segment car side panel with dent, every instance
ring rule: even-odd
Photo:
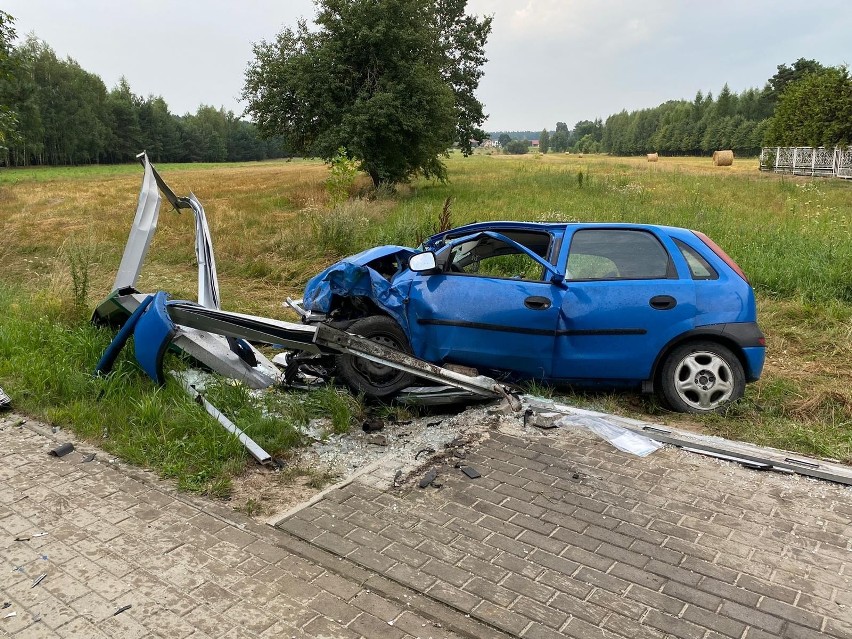
[[[441,274],[417,275],[412,282],[408,307],[411,342],[415,355],[429,361],[441,363],[452,362],[476,367],[509,370],[534,378],[551,377],[555,335],[563,290],[550,283],[476,276],[461,274]],[[524,301],[532,296],[546,298],[550,303],[548,308],[540,310],[526,308]]]
[[[445,262],[452,246],[484,236],[510,244],[543,267],[548,281],[536,281],[448,272],[416,275],[412,282],[408,303],[408,315],[412,348],[418,357],[436,362],[450,362],[479,367],[508,370],[534,378],[549,378],[552,374],[553,352],[563,290],[548,279],[559,270],[514,241],[495,231],[484,231],[456,238],[441,249],[439,261]]]

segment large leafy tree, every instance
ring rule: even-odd
[[[800,58],[789,66],[785,64],[778,65],[776,74],[768,80],[766,89],[768,97],[773,104],[777,103],[780,97],[785,91],[788,85],[801,79],[806,75],[823,71],[827,68],[817,61],[810,59]]]
[[[852,142],[852,79],[845,67],[828,67],[820,71],[812,72],[789,84],[781,95],[773,117],[768,127],[766,142],[771,145],[792,146],[821,146],[848,145]]]
[[[491,19],[465,15],[466,0],[318,0],[314,29],[302,20],[295,29],[283,29],[272,43],[264,41],[253,46],[255,58],[248,66],[243,96],[262,134],[282,136],[293,151],[329,159],[343,146],[377,184],[402,182],[418,173],[443,179],[447,174],[441,158],[455,142],[467,155],[471,152],[471,140],[484,140],[485,134],[480,127],[486,116],[475,94],[485,61],[483,49],[491,28]]]

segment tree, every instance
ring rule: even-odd
[[[483,140],[486,134],[479,128],[485,118],[481,104],[474,96],[485,60],[483,49],[491,28],[491,19],[465,16],[466,0],[383,0],[317,0],[316,30],[310,30],[304,20],[294,29],[283,29],[272,42],[254,44],[254,59],[248,67],[243,95],[262,135],[281,135],[292,150],[330,160],[341,146],[370,175],[374,184],[402,182],[417,174],[444,179],[447,173],[441,158],[454,143],[466,154],[471,153],[471,140]]]
[[[548,131],[545,128],[541,133],[539,137],[539,149],[541,153],[545,154],[548,152],[550,143],[550,136]]]
[[[789,67],[785,64],[778,65],[776,74],[767,81],[768,95],[770,100],[774,105],[779,100],[789,84],[801,79],[806,75],[821,72],[827,68],[815,60],[809,60],[804,58],[800,58]]]
[[[13,52],[12,42],[15,38],[14,18],[0,9],[0,80],[5,86],[12,77],[15,59]],[[16,114],[12,107],[3,100],[0,104],[0,149],[6,149],[8,140],[13,136],[16,130],[17,120]]]
[[[549,143],[549,148],[554,152],[565,152],[568,148],[570,140],[569,139],[570,135],[566,127],[561,129],[558,126],[563,123],[557,123],[557,128],[553,135],[550,136]]]
[[[505,148],[505,146],[509,144],[513,139],[506,133],[501,133],[498,138],[498,142],[501,148]]]
[[[766,145],[797,146],[823,146],[846,145],[852,143],[852,81],[846,68],[829,67],[817,72],[809,73],[788,85],[780,97],[775,113],[767,128]]]
[[[529,142],[525,140],[512,140],[504,147],[507,154],[524,154],[528,153],[529,147]]]

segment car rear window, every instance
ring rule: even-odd
[[[583,229],[574,233],[569,250],[567,278],[576,280],[613,279],[665,279],[676,278],[676,274],[667,251],[654,235],[645,231],[622,229]]]
[[[680,240],[674,239],[675,242],[689,267],[692,279],[697,280],[709,280],[718,279],[718,273],[696,250]]]

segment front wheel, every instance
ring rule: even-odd
[[[663,399],[670,407],[679,412],[702,414],[703,413],[722,412],[732,403],[744,395],[745,378],[741,362],[727,347],[711,342],[693,342],[675,348],[667,357],[662,368],[659,391]]]
[[[389,397],[414,383],[414,377],[408,373],[349,354],[340,354],[335,357],[337,371],[346,384],[355,391],[376,398]],[[348,327],[346,331],[366,338],[379,344],[407,353],[411,352],[407,337],[395,320],[383,315],[376,315],[359,319]]]

